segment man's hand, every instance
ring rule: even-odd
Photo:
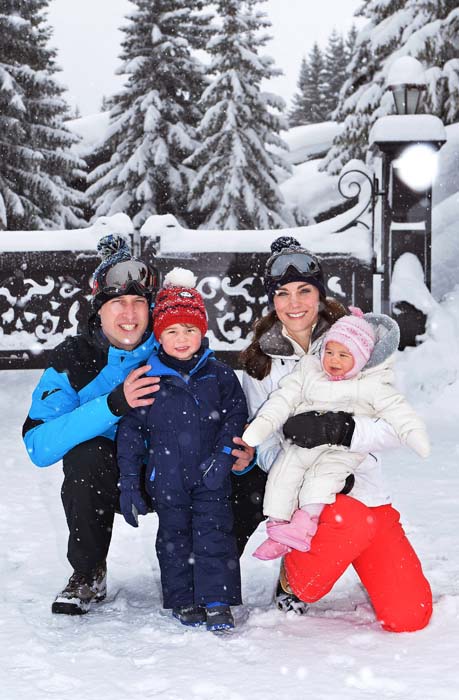
[[[149,395],[159,390],[160,377],[151,377],[143,376],[151,369],[151,365],[145,365],[131,371],[125,380],[123,386],[124,395],[127,403],[132,408],[152,405],[155,399]]]
[[[242,471],[248,467],[253,460],[255,453],[255,449],[246,444],[240,437],[234,437],[232,442],[241,447],[239,448],[234,448],[231,453],[233,457],[236,457],[236,460],[232,468],[233,471]]]

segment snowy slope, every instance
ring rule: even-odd
[[[296,165],[305,161],[325,155],[331,146],[334,138],[341,133],[343,126],[336,122],[330,121],[316,124],[303,125],[290,128],[287,132],[282,132],[281,136],[289,148],[289,153],[286,154],[287,159],[291,164]]]
[[[81,619],[50,615],[51,600],[70,572],[65,558],[66,528],[59,497],[61,468],[38,469],[30,463],[20,438],[20,427],[28,408],[30,394],[39,374],[36,370],[1,372],[0,409],[3,415],[0,526],[2,587],[0,598],[0,642],[2,650],[1,700],[81,700],[126,700],[137,697],[167,700],[304,700],[357,700],[368,698],[407,700],[451,700],[459,695],[457,652],[459,645],[459,441],[456,434],[459,417],[459,387],[457,362],[440,382],[433,357],[447,358],[447,349],[458,342],[459,296],[452,294],[437,322],[453,330],[448,339],[440,332],[425,345],[398,355],[399,380],[428,422],[433,444],[432,456],[424,462],[405,449],[386,454],[385,471],[392,489],[394,505],[401,510],[405,527],[421,558],[435,597],[434,617],[427,629],[418,633],[395,635],[381,631],[353,571],[348,572],[326,599],[312,607],[309,615],[302,618],[276,611],[270,603],[277,564],[259,562],[249,555],[264,534],[259,528],[242,560],[244,607],[235,609],[238,628],[234,635],[219,639],[203,630],[186,630],[161,609],[158,566],[154,552],[156,516],[143,517],[139,530],[132,529],[117,515],[109,561],[109,598]]]
[[[340,193],[337,185],[339,178],[320,171],[321,159],[312,159],[294,166],[292,176],[285,180],[280,187],[285,200],[296,213],[297,217],[301,216],[309,223],[313,223],[317,215],[343,204],[343,197]]]

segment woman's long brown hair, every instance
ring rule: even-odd
[[[240,353],[240,358],[243,369],[252,377],[256,379],[261,380],[268,376],[271,370],[272,358],[263,352],[260,346],[260,340],[263,335],[271,329],[278,320],[275,310],[273,309],[266,315],[256,320],[253,326],[253,339],[247,348]],[[327,297],[326,299],[321,299],[318,317],[325,323],[318,323],[316,327],[320,326],[321,328],[318,334],[313,334],[313,340],[327,330],[339,318],[349,313],[343,305],[335,299]]]

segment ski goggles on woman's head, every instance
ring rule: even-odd
[[[158,274],[156,268],[151,268],[145,263],[134,258],[130,258],[108,266],[100,270],[94,279],[92,291],[93,297],[100,293],[110,295],[120,295],[127,294],[130,290],[141,295],[153,293],[158,287]]]
[[[325,297],[326,292],[322,269],[318,259],[314,256],[303,249],[296,247],[286,248],[279,252],[272,255],[268,260],[266,264],[264,278],[264,285],[267,292],[270,303],[272,303],[275,291],[280,287],[289,283],[301,281],[314,286],[319,290],[319,294]]]
[[[267,262],[265,276],[270,278],[274,281],[282,278],[291,266],[300,274],[313,277],[318,276],[322,277],[322,271],[319,261],[312,255],[304,251],[285,250],[272,256]]]

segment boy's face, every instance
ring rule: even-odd
[[[169,355],[180,360],[189,360],[200,349],[202,336],[198,327],[191,324],[186,324],[178,323],[170,326],[161,333],[159,340],[165,352]]]
[[[351,371],[355,363],[352,355],[346,347],[340,343],[333,341],[327,342],[323,359],[323,368],[330,376],[339,377],[346,375],[350,371]]]

